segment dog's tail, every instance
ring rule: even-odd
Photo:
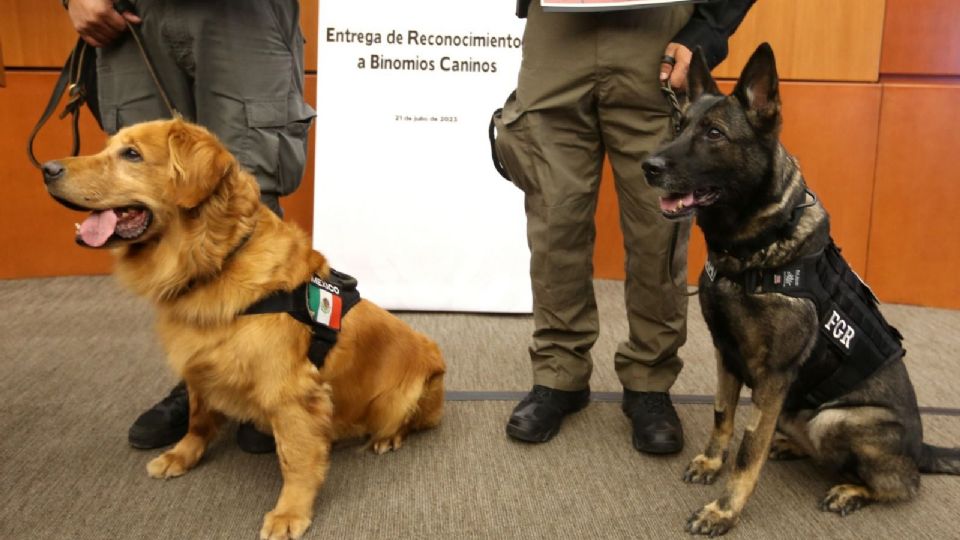
[[[918,464],[919,471],[923,473],[960,475],[960,448],[950,448],[934,446],[924,443],[921,450],[920,460]]]

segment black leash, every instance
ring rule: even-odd
[[[72,145],[71,156],[76,156],[79,152],[80,143],[78,126],[80,109],[87,100],[87,88],[82,79],[85,67],[95,60],[95,50],[80,38],[68,58],[54,87],[53,92],[39,120],[32,130],[28,138],[27,153],[31,163],[40,170],[41,166],[33,151],[34,141],[40,130],[54,112],[61,99],[68,88],[70,97],[59,116],[60,120],[71,114]]]
[[[29,161],[40,170],[41,165],[34,152],[35,140],[40,131],[55,111],[65,92],[69,94],[69,99],[60,114],[59,119],[71,115],[72,146],[70,156],[77,156],[80,150],[79,117],[83,103],[87,104],[101,128],[103,128],[100,117],[95,88],[96,78],[96,49],[78,37],[77,43],[68,58],[55,85],[50,98],[40,118],[28,136],[27,151]],[[142,58],[163,102],[172,118],[181,118],[180,113],[174,108],[145,47],[138,27],[124,20],[139,50]],[[114,9],[119,13],[136,13],[133,4],[128,0],[114,1]]]
[[[679,134],[682,118],[682,108],[678,97],[676,93],[669,83],[669,79],[668,79],[661,82],[660,89],[671,108],[671,119],[674,135]]]
[[[671,108],[671,122],[674,136],[679,133],[682,119],[682,108],[678,96],[669,83],[669,79],[661,82],[660,89]],[[673,260],[675,256],[676,245],[680,232],[680,223],[675,223],[671,237],[671,248],[668,255],[667,267],[668,275],[673,280],[674,271],[673,264]],[[678,290],[678,294],[689,297],[697,295],[700,290],[695,288],[691,291],[685,283],[676,283],[674,280],[673,285]]]

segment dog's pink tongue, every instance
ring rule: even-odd
[[[111,209],[93,213],[83,221],[79,230],[79,234],[84,243],[92,247],[99,247],[106,243],[110,236],[114,233],[118,218],[114,211]]]
[[[691,206],[694,201],[694,196],[691,192],[678,197],[660,197],[659,201],[661,210],[668,212],[676,212],[682,202],[684,207]]]

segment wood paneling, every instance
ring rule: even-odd
[[[602,279],[625,279],[625,255],[622,231],[619,222],[619,210],[611,166],[609,160],[605,160],[603,167],[595,221],[597,233],[595,241],[594,255],[593,260],[595,277]]]
[[[765,41],[770,43],[776,53],[780,75],[784,79],[805,80],[860,81],[876,81],[878,77],[885,0],[759,0],[754,5],[730,41],[730,52],[727,60],[715,69],[716,77],[736,78],[758,44]]]
[[[2,43],[0,43],[0,87],[6,86],[5,71],[5,67],[4,63],[3,54]]]
[[[0,42],[6,53],[6,65],[16,67],[61,67],[76,41],[77,36],[66,13],[59,2],[55,0],[0,0]],[[316,72],[317,44],[318,0],[301,0],[301,27],[306,38],[305,53],[305,65],[308,72]]]
[[[782,87],[784,125],[782,139],[785,148],[798,158],[806,181],[818,196],[830,214],[832,235],[853,268],[862,274],[866,268],[874,174],[875,170],[881,91],[878,85],[799,83],[786,83]]]
[[[0,278],[108,273],[112,258],[104,251],[80,248],[74,244],[75,224],[83,219],[84,215],[66,209],[49,198],[44,188],[41,175],[29,162],[26,152],[27,137],[45,105],[58,73],[9,72],[7,88],[0,90],[0,117],[5,121],[0,134],[0,176],[5,182],[4,196],[0,198],[0,243],[4,254],[0,259]],[[50,120],[38,139],[36,149],[38,160],[43,161],[68,155],[71,143],[69,121],[60,121],[55,117]],[[92,118],[84,111],[81,126],[82,153],[99,152],[105,138]]]
[[[112,262],[108,252],[77,247],[74,243],[74,223],[83,220],[84,214],[68,210],[50,199],[43,186],[41,175],[29,162],[25,152],[27,136],[44,106],[58,73],[14,72],[8,74],[8,87],[0,91],[0,118],[4,118],[4,129],[0,130],[0,176],[6,183],[5,195],[0,198],[0,246],[4,255],[0,259],[0,279],[9,278],[68,275],[100,274],[109,272]],[[282,199],[288,221],[296,222],[309,233],[312,226],[313,200],[313,147],[311,143],[305,177],[300,188],[293,196]],[[68,122],[52,118],[42,132],[36,146],[38,158],[42,161],[65,156],[70,152],[70,135]],[[81,153],[94,153],[102,148],[105,138],[92,118],[85,111],[81,123]],[[315,102],[316,76],[307,76],[307,101]]]
[[[880,71],[885,74],[960,75],[960,3],[955,0],[887,0],[887,13],[884,27],[882,57]]]
[[[886,301],[955,308],[960,308],[960,245],[956,233],[960,219],[960,170],[955,161],[957,127],[960,123],[960,85],[926,85],[905,83],[884,85],[881,115],[875,195],[867,278],[876,293]]]
[[[831,215],[832,233],[853,268],[862,274],[866,269],[876,145],[881,93],[878,85],[831,83],[798,83],[784,82],[781,86],[784,121],[782,139],[785,146],[799,160],[807,183],[817,194]],[[598,278],[624,279],[622,237],[620,232],[613,183],[606,168],[602,184],[597,220],[598,231],[595,267]],[[705,259],[705,247],[699,230],[695,228],[688,257],[689,281],[695,282]],[[732,91],[732,81],[721,82],[723,92]]]
[[[305,68],[308,73],[315,73],[317,68],[317,40],[319,39],[318,30],[318,0],[301,0],[301,28],[306,40],[305,47]]]
[[[59,1],[47,0],[0,0],[0,37],[6,56],[7,67],[62,67],[73,46],[76,42],[77,36],[64,9]]]

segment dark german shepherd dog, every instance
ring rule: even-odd
[[[678,134],[643,163],[648,182],[666,192],[659,203],[666,218],[679,219],[695,214],[706,239],[709,257],[698,287],[701,307],[717,351],[718,382],[715,405],[715,426],[705,450],[688,465],[684,481],[712,484],[723,465],[734,426],[734,415],[743,383],[752,389],[752,412],[723,495],[689,517],[687,532],[712,536],[724,533],[736,524],[768,455],[775,459],[810,456],[851,479],[828,490],[820,508],[844,515],[869,502],[910,500],[919,488],[920,472],[960,474],[960,451],[925,445],[916,399],[903,359],[900,334],[884,320],[869,289],[848,267],[830,238],[828,214],[805,185],[797,163],[778,141],[781,121],[778,79],[772,49],[765,43],[751,56],[731,96],[721,95],[700,52],[695,55],[688,76],[688,100]]]

